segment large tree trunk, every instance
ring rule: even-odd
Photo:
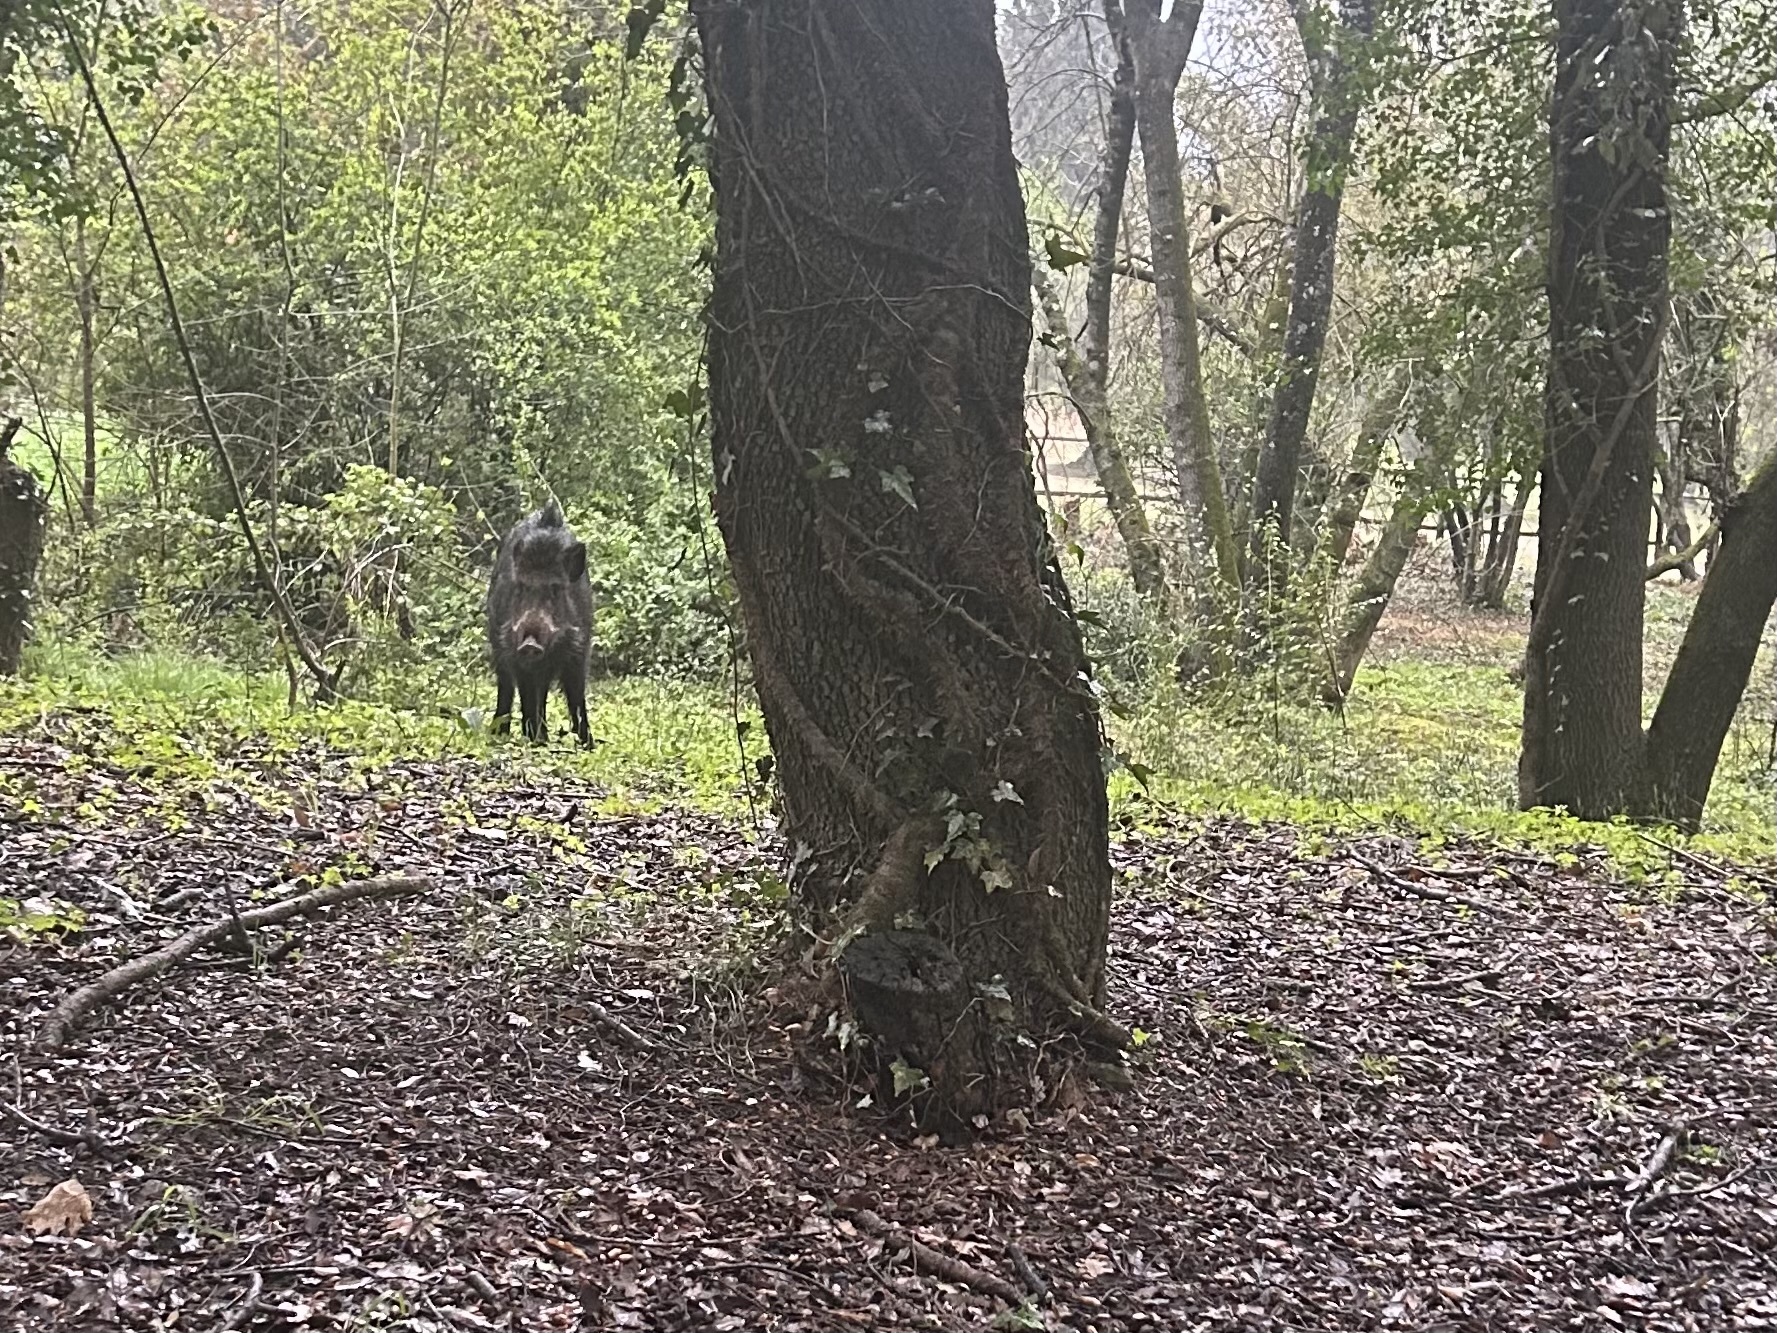
[[[1645,565],[1654,469],[1658,356],[1667,320],[1667,265],[1671,224],[1666,189],[1674,61],[1683,23],[1680,0],[1625,7],[1614,0],[1556,0],[1557,58],[1551,125],[1553,180],[1549,283],[1550,351],[1536,583],[1525,660],[1525,699],[1518,788],[1521,807],[1562,806],[1581,818],[1598,819],[1640,807],[1643,749],[1641,711]]]
[[[0,423],[0,676],[15,675],[20,667],[23,647],[32,632],[32,613],[37,573],[44,547],[49,506],[45,494],[33,474],[9,458],[7,453],[22,423],[15,417]]]
[[[1194,576],[1214,575],[1231,589],[1239,586],[1238,554],[1212,432],[1203,377],[1197,310],[1191,280],[1192,255],[1174,115],[1176,91],[1190,52],[1202,6],[1201,0],[1176,0],[1169,18],[1160,18],[1161,0],[1129,0],[1125,10],[1125,36],[1134,62],[1136,123],[1142,150],[1154,278],[1165,421],[1186,520]]]
[[[1374,27],[1373,0],[1341,0],[1341,30],[1329,44],[1315,30],[1319,18],[1299,3],[1296,14],[1310,68],[1316,114],[1308,144],[1305,187],[1296,211],[1291,295],[1282,357],[1264,444],[1260,455],[1250,522],[1248,581],[1256,589],[1274,593],[1287,581],[1295,498],[1302,454],[1331,316],[1336,248],[1344,187],[1361,100],[1359,82],[1354,76],[1355,46],[1369,39]]]
[[[1040,272],[1036,274],[1036,290],[1059,368],[1081,420],[1097,475],[1126,551],[1133,584],[1145,598],[1159,600],[1165,589],[1163,558],[1114,428],[1108,398],[1109,330],[1118,237],[1135,130],[1134,71],[1126,42],[1119,41],[1096,192],[1098,200],[1085,296],[1085,324],[1077,347],[1072,340],[1059,294]],[[1106,10],[1114,25],[1120,22],[1120,12],[1112,2]]]
[[[1777,453],[1761,465],[1746,489],[1729,505],[1722,526],[1720,553],[1711,566],[1646,737],[1650,796],[1647,812],[1694,832],[1699,827],[1720,751],[1752,671],[1765,625],[1777,600]]]
[[[1038,506],[1023,439],[1023,379],[1030,338],[1031,263],[990,0],[695,0],[712,117],[717,229],[709,354],[716,513],[732,565],[779,778],[784,834],[798,852],[795,898],[847,981],[855,1011],[879,1054],[924,1072],[915,1105],[926,1122],[945,1128],[1030,1097],[1038,1069],[1076,1043],[1047,1040],[1065,1030],[1101,1056],[1125,1040],[1103,1013],[1110,883],[1100,724],[1078,630]]]

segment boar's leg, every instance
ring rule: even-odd
[[[582,746],[589,746],[591,742],[586,696],[585,670],[582,663],[577,662],[562,670],[561,683],[573,731]]]
[[[492,733],[501,737],[509,735],[511,715],[515,686],[513,676],[500,669],[497,673],[497,700],[491,726]]]
[[[519,687],[524,734],[528,740],[539,743],[547,741],[546,710],[550,681],[545,677],[540,679],[530,678],[520,678]]]

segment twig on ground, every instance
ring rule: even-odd
[[[1502,1192],[1497,1198],[1512,1200],[1559,1197],[1599,1190],[1617,1188],[1625,1183],[1626,1178],[1620,1175],[1605,1176],[1585,1176],[1554,1182],[1536,1187]]]
[[[586,999],[580,1002],[591,1017],[602,1026],[615,1033],[623,1040],[636,1049],[645,1052],[653,1049],[653,1043],[625,1023],[596,1001]]]
[[[1499,909],[1474,899],[1434,886],[1422,884],[1360,853],[1352,851],[1353,858],[1380,879],[1410,894],[1427,900],[1466,907],[1479,913],[1495,913]]]
[[[225,1320],[217,1326],[215,1333],[233,1333],[245,1323],[257,1308],[264,1284],[264,1279],[261,1273],[256,1270],[251,1273],[248,1292],[240,1303],[236,1305]]]
[[[40,1029],[39,1044],[42,1049],[60,1049],[94,1008],[116,997],[136,983],[157,975],[206,947],[235,934],[239,929],[274,924],[344,902],[417,894],[431,889],[430,881],[416,877],[396,876],[335,884],[194,928],[160,949],[124,963],[64,998],[51,1012]]]
[[[1048,1292],[1047,1285],[1036,1271],[1024,1251],[1015,1243],[1008,1241],[1006,1245],[1007,1253],[1014,1269],[1032,1298],[1039,1301],[1046,1299]]]
[[[56,1145],[68,1147],[86,1146],[94,1151],[103,1151],[108,1145],[91,1125],[79,1132],[66,1130],[50,1125],[36,1119],[11,1102],[0,1101],[0,1118],[9,1118],[25,1128],[34,1131]]]
[[[861,1229],[889,1243],[906,1248],[916,1267],[935,1276],[999,1298],[1015,1309],[1027,1300],[1026,1294],[1004,1279],[976,1268],[968,1263],[942,1254],[888,1223],[870,1209],[858,1209],[851,1214]]]
[[[1623,1188],[1625,1194],[1634,1195],[1642,1192],[1669,1169],[1677,1153],[1686,1139],[1685,1125],[1679,1124],[1672,1127],[1661,1139],[1655,1150],[1637,1174],[1626,1181]]]
[[[1472,982],[1490,983],[1499,981],[1504,976],[1500,969],[1485,969],[1443,978],[1407,982],[1406,989],[1420,992],[1435,992],[1458,989]]]

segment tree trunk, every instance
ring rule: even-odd
[[[94,266],[88,255],[84,219],[77,215],[75,221],[76,304],[79,327],[79,348],[83,442],[84,446],[80,499],[82,517],[89,530],[96,523],[96,476],[97,472],[95,366],[96,355],[95,312],[96,299]]]
[[[1756,661],[1763,629],[1777,600],[1777,454],[1772,454],[1757,471],[1745,490],[1729,505],[1722,526],[1720,554],[1710,568],[1650,726],[1646,739],[1650,797],[1645,811],[1693,833],[1699,828],[1721,748]]]
[[[1490,541],[1487,558],[1479,576],[1474,601],[1475,605],[1484,609],[1499,610],[1504,608],[1515,569],[1524,516],[1536,483],[1535,471],[1527,468],[1519,474],[1509,509],[1503,514],[1497,539]]]
[[[1356,47],[1369,39],[1374,27],[1373,0],[1341,0],[1341,31],[1329,45],[1316,34],[1314,16],[1298,5],[1298,21],[1310,67],[1316,114],[1308,145],[1305,188],[1296,210],[1291,296],[1280,368],[1256,479],[1249,535],[1248,583],[1273,595],[1287,581],[1294,503],[1303,449],[1332,310],[1336,247],[1344,186],[1362,96],[1353,68]],[[1255,605],[1270,601],[1268,596],[1253,599]]]
[[[1107,392],[1095,382],[1090,362],[1084,358],[1068,332],[1066,316],[1053,283],[1039,272],[1033,274],[1034,286],[1058,367],[1081,420],[1094,466],[1127,555],[1132,582],[1140,594],[1152,601],[1161,598],[1165,589],[1162,553],[1150,526],[1133,477],[1112,426]]]
[[[1658,452],[1659,506],[1657,515],[1661,531],[1659,550],[1682,554],[1692,544],[1692,535],[1684,498],[1686,471],[1684,455],[1684,435],[1682,430],[1673,433],[1669,447]],[[1673,563],[1683,583],[1696,582],[1698,574],[1693,558],[1682,558]]]
[[[1645,569],[1654,466],[1658,358],[1666,324],[1670,217],[1665,184],[1675,53],[1682,35],[1680,0],[1624,8],[1614,0],[1556,0],[1557,56],[1551,127],[1553,179],[1549,281],[1550,333],[1538,563],[1526,657],[1519,799],[1521,807],[1562,806],[1581,818],[1599,819],[1642,806],[1643,736],[1640,722]]]
[[[14,676],[20,668],[23,648],[33,629],[32,607],[38,569],[44,547],[49,507],[47,498],[34,475],[8,457],[8,451],[22,423],[15,417],[0,424],[0,676]]]
[[[1126,38],[1134,64],[1136,123],[1141,143],[1153,265],[1165,422],[1187,524],[1194,576],[1212,574],[1231,590],[1239,584],[1238,556],[1211,427],[1203,377],[1197,313],[1191,279],[1191,249],[1174,115],[1177,84],[1185,67],[1202,7],[1201,0],[1178,0],[1167,19],[1160,19],[1160,0],[1129,0],[1125,13]]]
[[[1354,530],[1367,501],[1385,442],[1394,429],[1404,405],[1409,381],[1406,367],[1394,370],[1389,382],[1366,405],[1359,434],[1345,473],[1333,497],[1321,550],[1329,572],[1336,574],[1345,564]]]
[[[1023,444],[1023,380],[1030,339],[1031,262],[990,0],[695,0],[714,130],[711,165],[717,224],[709,361],[716,514],[731,563],[779,777],[784,834],[798,852],[795,899],[850,986],[854,1009],[884,1062],[895,1056],[922,1120],[944,1130],[1025,1099],[1069,1047],[1106,1056],[1127,1038],[1103,1013],[1110,884],[1100,725],[1079,631],[1046,534]],[[1063,1030],[1084,1041],[1050,1043]]]
[[[1346,599],[1344,615],[1330,650],[1328,678],[1322,689],[1323,702],[1335,706],[1349,696],[1355,676],[1399,578],[1415,547],[1420,526],[1433,506],[1433,498],[1444,482],[1453,450],[1451,434],[1442,431],[1412,465],[1383,531]]]
[[[1085,324],[1077,349],[1072,340],[1058,293],[1044,275],[1036,273],[1036,289],[1058,365],[1081,420],[1096,471],[1127,554],[1132,580],[1139,593],[1151,600],[1160,599],[1165,589],[1163,558],[1113,426],[1108,397],[1109,329],[1118,236],[1134,137],[1134,70],[1126,42],[1117,40],[1118,61],[1112,85],[1105,146],[1100,160],[1096,214],[1085,301]],[[1114,3],[1106,7],[1114,26],[1121,16]]]

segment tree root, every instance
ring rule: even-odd
[[[125,962],[64,998],[41,1024],[38,1045],[50,1051],[62,1047],[96,1006],[111,1000],[136,983],[158,975],[201,950],[246,929],[275,924],[337,904],[362,899],[376,899],[417,894],[431,889],[429,880],[407,876],[396,876],[340,883],[220,919],[188,931],[160,949]]]

